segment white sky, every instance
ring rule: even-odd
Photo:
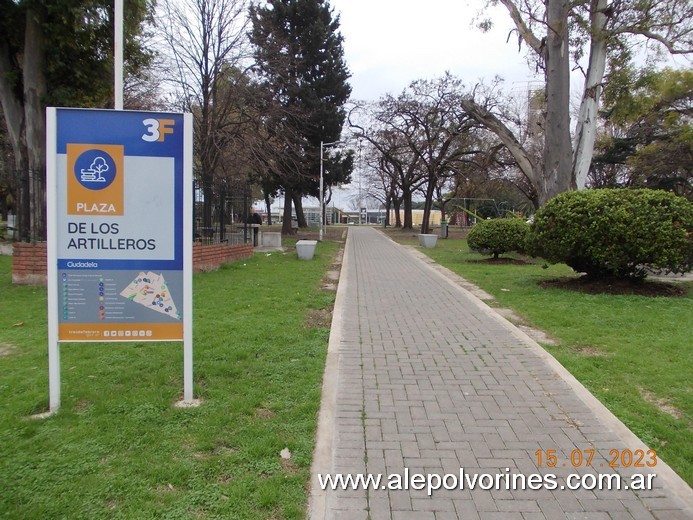
[[[528,81],[533,80],[531,72],[524,59],[524,50],[518,53],[517,38],[515,34],[506,42],[513,24],[504,7],[489,8],[487,12],[494,20],[495,28],[484,34],[471,23],[486,2],[482,0],[331,0],[330,4],[340,16],[340,31],[345,39],[344,45],[346,61],[351,72],[352,100],[375,100],[387,93],[398,94],[413,80],[439,77],[447,70],[464,81],[468,85],[474,85],[481,77],[490,80],[497,75],[505,78],[505,90],[526,89]]]

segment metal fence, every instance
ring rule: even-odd
[[[193,186],[193,235],[195,241],[209,244],[214,243],[243,244],[251,242],[253,238],[253,229],[250,223],[250,214],[249,209],[252,203],[252,192],[251,185],[247,183],[230,182],[225,179],[214,182],[207,190],[203,190],[200,181],[194,181]],[[209,216],[205,222],[205,209]]]
[[[9,175],[9,193],[14,203],[8,212],[8,221],[6,233],[9,238],[23,242],[38,242],[46,240],[46,181],[44,172],[30,170],[25,172],[15,171]]]

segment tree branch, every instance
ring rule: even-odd
[[[517,29],[520,36],[535,52],[541,56],[543,56],[544,51],[542,41],[538,38],[537,38],[523,19],[521,14],[516,4],[511,0],[499,0],[507,9]]]

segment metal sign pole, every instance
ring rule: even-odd
[[[114,0],[114,90],[114,95],[115,99],[114,108],[117,110],[122,110],[124,105],[123,98],[123,39],[123,34],[124,0]]]
[[[192,114],[186,113],[184,117],[184,147],[186,151],[184,161],[184,188],[187,192],[184,196],[184,223],[183,227],[184,241],[184,256],[183,260],[184,280],[184,291],[185,297],[183,307],[186,318],[183,335],[184,341],[184,402],[194,404],[193,391],[193,341],[192,328],[193,302],[192,269],[193,265],[192,252],[193,248],[192,217],[192,153],[187,152],[192,150],[193,134],[193,125]]]
[[[61,378],[60,367],[60,356],[58,338],[58,285],[56,265],[57,265],[57,201],[56,176],[56,108],[48,108],[46,116],[47,185],[47,249],[47,267],[48,341],[49,387],[49,407],[50,413],[56,413],[60,407],[61,401],[60,382]]]

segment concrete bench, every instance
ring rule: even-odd
[[[264,247],[272,247],[281,248],[281,232],[272,232],[264,231],[260,233],[262,238],[261,241],[261,245]]]

